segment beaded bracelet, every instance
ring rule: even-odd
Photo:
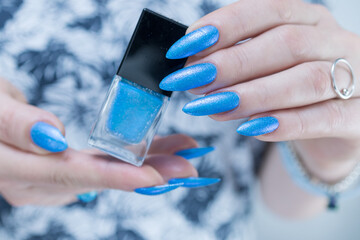
[[[328,204],[328,209],[333,210],[337,208],[339,198],[347,198],[356,196],[360,194],[360,186],[356,186],[356,184],[359,180],[360,172],[360,160],[349,174],[349,175],[344,178],[338,182],[334,184],[328,184],[321,181],[310,174],[305,168],[300,160],[298,155],[290,142],[280,142],[276,144],[279,147],[281,158],[285,168],[288,172],[295,183],[302,188],[307,191],[316,195],[325,196],[329,199]]]

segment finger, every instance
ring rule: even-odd
[[[196,64],[204,62],[209,62],[215,65],[217,69],[217,75],[215,80],[207,85],[189,91],[195,94],[202,94],[239,83],[276,73],[305,62],[314,61],[332,61],[343,55],[349,50],[345,50],[346,45],[342,44],[341,37],[337,37],[337,41],[334,41],[330,33],[322,31],[314,27],[307,26],[285,25],[271,30],[242,44],[218,51],[196,62],[190,64]]]
[[[158,137],[154,139],[149,150],[148,154],[173,154],[178,151],[181,150],[190,148],[194,148],[198,147],[198,145],[196,141],[192,138],[186,135],[180,134],[175,134],[170,136],[162,137]]]
[[[211,116],[214,120],[223,121],[238,119],[248,117],[259,113],[304,106],[331,99],[337,97],[332,85],[330,70],[332,64],[329,62],[308,62],[294,67],[288,70],[262,78],[239,84],[220,90],[235,92],[241,97],[241,102],[240,106],[232,111],[225,113]],[[340,89],[347,88],[351,81],[351,75],[348,69],[339,64],[336,71],[337,84]],[[360,96],[360,90],[355,88],[354,96]]]
[[[0,145],[0,150],[3,154],[1,163],[0,176],[9,180],[36,183],[47,183],[54,185],[66,186],[70,188],[103,189],[108,188],[119,189],[129,191],[141,187],[160,185],[165,183],[164,178],[170,175],[173,177],[188,176],[192,176],[196,171],[189,162],[180,157],[169,155],[160,157],[156,156],[151,157],[159,160],[152,160],[149,164],[145,162],[142,167],[137,167],[107,156],[102,155],[91,155],[70,149],[62,153],[50,155],[40,156],[27,153],[22,153],[15,149]],[[168,172],[166,176],[162,176],[166,171]],[[11,161],[5,160],[3,159],[11,159]],[[152,165],[152,161],[157,163]],[[170,166],[168,162],[172,163]]]
[[[185,178],[193,176],[197,178],[198,174],[195,168],[184,158],[177,156],[168,157],[170,156],[168,155],[155,155],[150,157],[150,158],[146,160],[146,164],[148,164],[155,168],[161,175],[165,181],[166,183],[169,179],[176,178]]]
[[[343,100],[335,99],[307,106],[303,107],[286,110],[282,110],[265,113],[253,116],[252,119],[256,119],[265,116],[273,116],[279,121],[279,127],[274,131],[265,135],[257,136],[258,139],[265,141],[283,141],[305,139],[310,139],[330,137],[339,137],[349,139],[354,139],[358,138],[359,128],[360,114],[358,110],[360,102],[360,98],[353,98],[355,99]]]
[[[319,21],[320,17],[316,7],[302,2],[303,1],[274,0],[252,1],[241,0],[208,14],[191,25],[187,31],[189,33],[201,27],[209,25],[215,26],[219,30],[220,38],[216,44],[198,54],[198,56],[205,56],[220,49],[226,48],[233,45],[242,40],[259,35],[259,34],[277,26],[285,24],[295,24],[314,25]]]
[[[14,185],[11,189],[3,189],[1,193],[4,198],[5,198],[7,202],[13,206],[18,207],[30,205],[49,206],[60,206],[72,203],[77,201],[76,195],[71,193],[66,194],[61,192],[47,191],[42,190],[44,189],[37,189],[29,188],[22,186],[18,186]]]
[[[21,91],[20,91],[13,85],[8,81],[4,79],[0,78],[0,91],[6,94],[8,94],[13,98],[21,102],[25,103],[27,102],[25,97]]]
[[[64,136],[64,127],[60,120],[55,115],[30,105],[25,104],[5,95],[1,95],[0,100],[2,104],[0,104],[0,141],[8,144],[20,149],[40,154],[45,154],[45,153],[62,151],[66,149],[67,145]]]

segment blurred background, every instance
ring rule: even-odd
[[[356,240],[360,239],[360,198],[340,201],[338,210],[333,211],[328,211],[319,215],[314,218],[305,220],[291,220],[282,218],[276,215],[265,206],[261,199],[259,187],[257,187],[256,192],[255,213],[254,217],[256,233],[257,233],[258,240],[325,240]]]

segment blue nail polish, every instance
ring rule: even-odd
[[[214,147],[205,147],[203,148],[194,148],[186,149],[176,152],[175,155],[180,156],[186,159],[191,159],[203,156],[214,150]]]
[[[194,31],[189,33],[181,38],[173,44],[165,56],[169,59],[179,59],[191,56],[213,45],[218,41],[219,37],[219,32],[217,28],[213,26],[209,25],[200,28]]]
[[[60,152],[66,150],[68,146],[66,141],[64,137],[60,131],[55,127],[51,125],[44,122],[36,122],[32,127],[30,133],[32,141],[37,145],[42,148],[48,151],[53,152]]]
[[[166,52],[174,41],[183,36],[186,30],[185,26],[164,17],[149,10],[145,9],[142,14],[136,28],[117,73],[114,77],[106,98],[89,138],[88,143],[92,146],[101,150],[122,160],[137,166],[141,166],[145,158],[153,138],[159,126],[160,122],[170,100],[172,92],[163,90],[159,88],[160,81],[168,74],[172,72],[181,69],[184,65],[187,59],[175,60],[170,60],[165,58]]]
[[[169,75],[162,80],[160,84],[160,88],[164,90],[171,91],[184,91],[206,85],[214,81],[216,77],[217,70],[214,64],[208,63],[201,63],[181,69]]]
[[[183,183],[176,183],[174,184],[168,184],[157,186],[152,187],[138,188],[134,190],[137,193],[145,195],[157,195],[165,193],[173,190],[183,185]]]
[[[237,132],[242,135],[249,136],[256,136],[265,134],[270,133],[274,131],[278,128],[279,124],[278,120],[276,118],[272,117],[268,116],[270,117],[263,117],[255,119],[245,122],[238,127]]]
[[[196,116],[210,115],[219,113],[229,111],[235,108],[239,105],[240,99],[236,93],[232,92],[220,92],[222,93],[217,93],[196,99],[188,103],[183,107],[183,111],[188,114]]]
[[[77,195],[78,200],[82,202],[87,203],[92,201],[96,199],[97,195],[98,195],[96,191],[92,191],[87,193]]]
[[[195,177],[192,177],[188,178],[179,178],[171,179],[167,182],[170,184],[183,183],[182,187],[192,188],[208,186],[219,182],[222,179],[218,178],[203,178]]]

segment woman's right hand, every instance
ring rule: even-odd
[[[197,147],[196,141],[186,135],[174,135],[155,139],[143,166],[139,168],[112,158],[96,150],[77,151],[68,147],[64,136],[64,126],[56,116],[43,110],[27,104],[24,95],[7,81],[0,79],[0,194],[13,206],[34,205],[62,205],[77,201],[76,195],[94,190],[99,191],[106,188],[130,191],[138,188],[165,184],[170,178],[181,178],[197,176],[197,171],[188,161],[181,157],[173,155],[179,150]]]

